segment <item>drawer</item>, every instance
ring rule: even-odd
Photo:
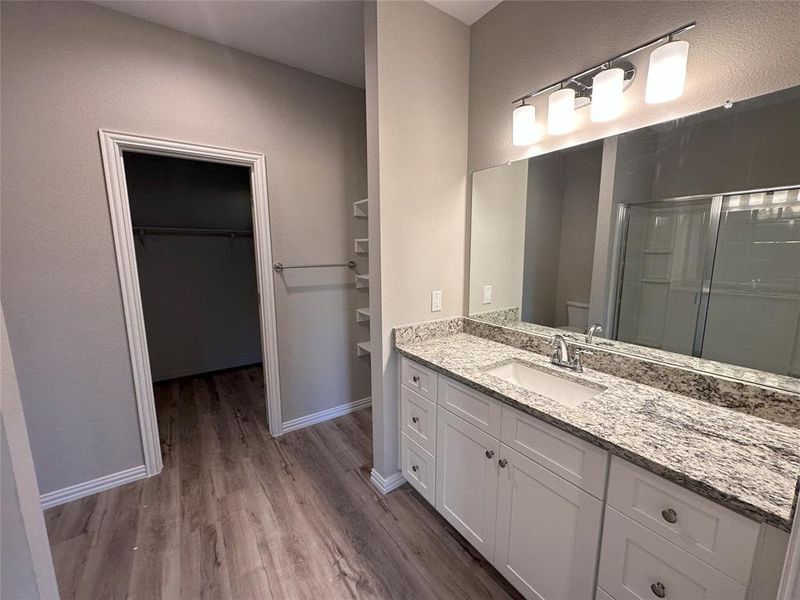
[[[760,524],[621,459],[614,457],[611,462],[607,502],[622,513],[737,581],[746,585],[749,581],[760,530]]]
[[[654,600],[661,598],[680,600],[744,600],[746,593],[745,587],[610,507],[607,506],[603,534],[598,585],[616,600]]]
[[[612,597],[601,588],[597,587],[596,592],[595,600],[614,600]]]
[[[608,467],[608,453],[604,450],[548,424],[536,418],[508,406],[502,406],[502,441],[507,445],[570,482],[598,498],[603,498]]]
[[[401,415],[402,431],[408,436],[431,454],[436,455],[436,405],[405,386],[401,386]]]
[[[483,431],[499,439],[501,430],[502,403],[490,397],[446,377],[442,376],[439,381],[438,404]]]
[[[401,384],[405,385],[431,401],[436,402],[437,388],[437,373],[430,369],[403,357],[401,363]]]
[[[428,452],[404,433],[401,436],[402,472],[406,480],[431,504],[435,504],[435,457]]]

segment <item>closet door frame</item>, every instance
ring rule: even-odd
[[[99,135],[123,305],[147,476],[157,475],[163,468],[141,297],[123,156],[127,151],[248,167],[250,172],[254,236],[262,351],[264,368],[266,402],[270,433],[278,437],[282,432],[282,424],[275,307],[266,169],[266,162],[263,154],[111,131],[100,129]]]

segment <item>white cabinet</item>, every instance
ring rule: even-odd
[[[599,498],[603,497],[607,479],[608,463],[608,453],[600,448],[520,411],[504,406],[502,416],[502,432],[501,441],[569,482]]]
[[[437,396],[437,385],[438,377],[435,371],[404,358],[401,360],[401,384],[414,391],[431,401],[436,402]]]
[[[759,524],[623,460],[615,457],[611,463],[607,503],[628,517],[745,586],[749,582],[760,529]]]
[[[436,405],[405,386],[401,386],[401,428],[403,433],[416,442],[432,455],[436,453]]]
[[[745,600],[746,588],[673,544],[626,517],[611,507],[606,507],[606,513],[598,584],[617,600],[652,600],[659,598],[686,600]]]
[[[595,600],[614,600],[609,594],[605,592],[602,588],[598,587],[596,591],[596,593]]]
[[[435,457],[409,437],[406,433],[401,433],[401,451],[402,473],[406,480],[431,504],[435,504]]]
[[[444,408],[480,429],[495,437],[500,439],[502,415],[502,404],[498,401],[457,382],[451,380],[445,377],[440,377],[438,384],[438,404]]]
[[[602,506],[601,501],[526,457],[503,444],[500,453],[501,460],[506,460],[505,467],[500,469],[494,566],[528,598],[551,600],[591,598],[595,583],[595,568],[599,546]]]
[[[437,416],[436,508],[475,548],[491,561],[493,555],[497,498],[499,441],[466,421],[439,406]]]
[[[751,600],[774,597],[779,571],[774,565],[785,553],[786,535],[769,544],[760,541],[763,527],[748,519],[656,475],[616,457],[610,462],[608,452],[482,393],[404,358],[401,369],[401,446],[403,475],[439,512],[529,600],[653,600],[657,598]]]

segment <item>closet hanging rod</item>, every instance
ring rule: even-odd
[[[165,235],[188,236],[208,236],[231,237],[253,237],[253,231],[242,230],[203,228],[187,228],[165,227],[154,227],[146,226],[140,227],[134,226],[133,229],[136,235]]]
[[[350,269],[356,269],[357,263],[353,260],[351,260],[346,263],[320,264],[289,265],[278,262],[274,263],[273,267],[275,271],[280,273],[285,269],[317,268],[338,267],[346,267]]]

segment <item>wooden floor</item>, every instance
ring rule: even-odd
[[[408,485],[380,498],[368,481],[371,461],[370,410],[364,410],[272,440],[266,427],[260,368],[246,368],[156,384],[156,400],[165,468],[160,475],[48,510],[45,515],[62,599],[164,598],[213,599],[460,598],[518,598],[505,581]]]

